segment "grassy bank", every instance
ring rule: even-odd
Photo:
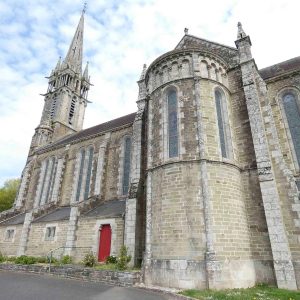
[[[266,286],[256,286],[256,287],[245,289],[236,289],[215,291],[213,290],[187,290],[180,293],[183,295],[193,297],[197,299],[204,300],[300,300],[300,291],[292,291]]]

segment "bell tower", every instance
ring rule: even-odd
[[[67,54],[64,60],[59,59],[55,68],[48,77],[48,87],[47,91],[44,95],[44,107],[40,123],[36,129],[31,144],[30,153],[36,148],[47,144],[61,138],[66,135],[80,131],[82,129],[85,111],[88,102],[87,98],[90,85],[90,78],[88,72],[88,63],[82,73],[83,34],[84,32],[84,18],[85,8],[81,15],[78,25]]]

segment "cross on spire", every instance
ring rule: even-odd
[[[85,2],[83,7],[82,14],[85,14],[87,7],[87,2]]]

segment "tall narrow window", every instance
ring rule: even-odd
[[[69,113],[69,124],[72,125],[73,123],[73,119],[75,111],[76,99],[77,98],[73,98],[71,102]]]
[[[77,186],[76,195],[75,201],[79,201],[80,197],[82,183],[83,175],[84,166],[85,158],[85,149],[82,149],[80,153],[80,162],[79,173]]]
[[[49,183],[47,189],[46,197],[45,199],[45,203],[46,203],[51,199],[53,186],[54,181],[56,173],[56,166],[57,168],[55,157],[52,157],[52,161],[50,170],[49,171]]]
[[[297,98],[295,94],[291,92],[287,92],[282,96],[283,104],[291,136],[298,165],[300,168],[300,110],[299,105],[297,102]]]
[[[51,201],[53,191],[53,187],[56,175],[57,167],[57,158],[53,156],[54,157],[47,158],[42,164],[42,168],[40,176],[39,186],[37,192],[35,201],[35,205],[36,207],[42,205],[43,205],[48,202]]]
[[[40,174],[44,177],[42,177],[42,182],[40,196],[38,204],[39,203],[40,205],[43,196],[45,184],[46,184],[46,178],[48,171],[49,159],[47,159],[45,163],[45,165],[44,174]]]
[[[123,174],[122,191],[123,195],[126,195],[128,192],[129,188],[130,172],[131,154],[131,139],[130,137],[126,137],[125,139],[124,150],[124,155],[123,170]]]
[[[227,122],[226,121],[228,120],[226,108],[226,100],[224,94],[220,90],[216,90],[215,93],[216,108],[218,125],[219,133],[219,139],[222,157],[227,158],[229,157],[228,148],[228,135],[229,127]]]
[[[169,156],[170,158],[179,156],[178,155],[178,130],[177,109],[177,96],[176,91],[172,90],[168,93],[168,136]]]
[[[91,173],[92,173],[93,155],[94,151],[93,147],[90,147],[88,151],[89,151],[88,161],[87,166],[87,172],[85,186],[84,199],[88,199],[89,195],[90,187]]]

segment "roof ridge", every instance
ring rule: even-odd
[[[56,146],[63,145],[68,142],[70,143],[84,137],[85,138],[89,138],[87,137],[93,136],[102,132],[107,132],[108,130],[112,130],[121,126],[123,126],[134,122],[134,116],[136,115],[136,111],[135,113],[128,114],[112,120],[102,123],[96,125],[68,135],[52,143],[38,149],[37,148],[37,152],[50,150],[51,148]],[[100,128],[103,127],[103,129]],[[121,121],[124,120],[123,122]],[[99,129],[98,131],[96,130]]]
[[[261,69],[258,70],[261,71],[262,71],[266,69],[274,67],[274,66],[289,62],[291,62],[291,61],[299,59],[300,61],[300,56],[296,56],[296,57],[282,61],[278,63],[265,67]]]

